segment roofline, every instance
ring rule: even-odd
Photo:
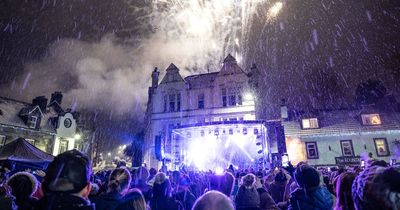
[[[216,72],[212,72],[199,74],[187,76],[184,78],[186,80],[188,78],[202,76],[214,74],[218,74],[219,72],[220,71]]]
[[[191,124],[178,126],[173,128],[174,129],[188,128],[195,127],[205,126],[216,125],[228,125],[245,124],[260,124],[264,125],[265,121],[263,120],[244,120],[242,121],[220,121],[210,122]]]
[[[15,102],[21,103],[27,105],[32,105],[28,102],[21,101],[14,99],[2,96],[0,96],[0,99],[2,99]]]

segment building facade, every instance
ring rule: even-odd
[[[204,148],[203,152],[211,151],[220,152],[215,146],[213,150],[214,141],[228,148],[235,144],[242,149],[245,154],[251,161],[255,161],[261,155],[256,152],[249,152],[256,149],[256,143],[261,141],[259,147],[266,147],[265,139],[266,131],[263,121],[258,121],[256,114],[256,96],[254,88],[257,69],[253,67],[248,73],[239,67],[234,57],[229,55],[224,59],[221,70],[217,72],[189,76],[184,78],[180,75],[178,67],[172,64],[166,69],[166,73],[160,83],[158,79],[160,73],[156,68],[152,74],[152,85],[149,89],[149,98],[146,117],[147,126],[145,135],[144,162],[153,167],[160,167],[162,161],[170,167],[177,167],[182,164],[191,164],[196,163],[194,155],[195,151],[189,149],[194,145],[210,145]],[[242,142],[253,142],[248,145],[242,145]]]
[[[342,110],[318,111],[311,114],[302,114],[292,117],[286,106],[282,106],[282,121],[285,131],[286,145],[289,158],[292,162],[306,161],[313,165],[360,165],[362,159],[367,157],[377,159],[384,160],[389,163],[398,160],[400,156],[400,112],[394,111],[380,111],[376,109]]]
[[[77,126],[76,121],[78,114],[69,110],[64,111],[61,105],[63,95],[60,92],[53,93],[49,102],[47,98],[43,96],[36,97],[29,103],[6,98],[0,97],[0,147],[20,137],[24,138],[33,145],[45,152],[54,155],[73,149],[79,149],[80,136],[77,133]]]

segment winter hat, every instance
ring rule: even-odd
[[[7,185],[11,187],[12,191],[12,194],[16,197],[30,197],[37,190],[38,186],[38,182],[35,176],[29,173],[25,172],[18,172],[10,177],[7,182]]]
[[[301,188],[308,189],[319,186],[320,182],[320,177],[318,171],[309,165],[303,164],[304,165],[300,165],[296,168],[295,175],[295,179],[297,183]]]
[[[76,150],[71,150],[60,154],[54,158],[54,159],[49,165],[46,172],[46,175],[42,184],[43,191],[46,193],[54,192],[75,193],[79,192],[87,186],[90,181],[91,171],[91,165],[89,159],[85,155],[80,152]]]
[[[254,175],[252,174],[248,174],[242,178],[242,182],[245,187],[252,187],[255,183],[256,179]]]
[[[279,171],[275,176],[274,178],[275,182],[286,182],[287,180],[286,174],[282,171]]]
[[[373,167],[368,167],[357,176],[353,183],[352,188],[352,193],[356,209],[368,210],[377,209],[386,209],[391,210],[400,209],[400,170],[392,167],[371,166]]]
[[[154,197],[169,197],[171,193],[171,184],[170,182],[164,173],[160,172],[155,176],[155,181],[153,187],[153,193]]]

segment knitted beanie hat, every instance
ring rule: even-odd
[[[32,195],[37,190],[38,186],[38,181],[35,176],[29,173],[25,172],[18,172],[10,177],[7,182],[7,185],[11,187],[12,190],[12,194],[17,197],[28,197]]]
[[[354,201],[355,207],[358,209],[368,210],[377,209],[386,209],[391,210],[400,209],[400,170],[392,167],[371,166],[373,167],[368,167],[357,176],[353,183],[352,188],[352,193]]]

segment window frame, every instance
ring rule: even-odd
[[[176,95],[174,94],[168,94],[168,111],[171,112],[175,112],[175,107],[176,109],[175,105]]]
[[[319,159],[319,155],[318,146],[316,141],[312,141],[308,142],[305,142],[306,151],[307,159]],[[315,150],[316,154],[315,156],[310,156],[308,148],[308,145],[313,145],[315,146]]]
[[[4,135],[0,135],[0,147],[4,146],[6,142],[6,136]]]
[[[301,127],[303,130],[314,129],[319,129],[320,127],[318,118],[314,117],[315,118],[305,118],[301,119]],[[304,125],[304,120],[308,120],[310,127],[306,128]],[[315,127],[310,126],[312,125],[311,120],[316,120],[316,124],[317,126]]]
[[[364,126],[375,126],[382,125],[382,121],[381,117],[379,113],[373,113],[371,114],[361,114],[361,124]],[[368,119],[372,118],[372,117],[376,116],[379,118],[379,124],[368,123],[367,120]]]
[[[36,116],[29,116],[28,120],[28,124],[27,122],[29,128],[36,128],[37,126],[38,117]],[[33,124],[32,118],[33,119],[35,119]]]
[[[205,107],[205,95],[204,93],[200,93],[199,95],[198,93],[197,103],[198,101],[197,106],[197,108],[200,109],[204,109]]]
[[[344,157],[354,157],[355,155],[353,144],[351,138],[350,140],[348,139],[346,140],[340,140],[340,144],[343,158]],[[352,154],[351,156],[347,155],[345,155],[343,142],[344,143],[350,143],[350,146]]]
[[[380,138],[373,138],[374,142],[374,144],[376,152],[377,157],[385,157],[390,156],[390,151],[388,143],[387,138],[383,138],[384,137]],[[377,142],[378,140],[382,140],[384,141],[384,145],[386,150],[386,154],[380,154],[380,152],[378,150]]]

